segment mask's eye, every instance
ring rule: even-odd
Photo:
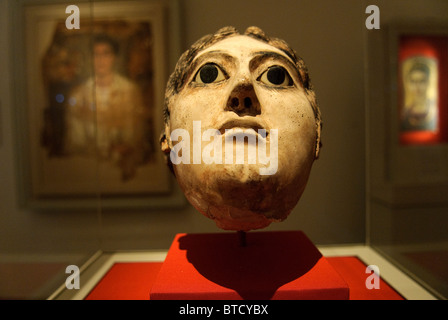
[[[207,84],[217,82],[219,82],[226,79],[226,78],[223,72],[217,65],[212,63],[208,63],[201,67],[194,79],[194,81],[198,83]]]
[[[283,67],[279,66],[272,66],[262,74],[261,75],[257,80],[267,85],[274,86],[292,86],[293,82],[288,72]]]

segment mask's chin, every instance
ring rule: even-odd
[[[218,227],[224,230],[245,231],[260,229],[264,228],[268,226],[275,221],[280,221],[284,219],[277,219],[270,217],[270,213],[261,213],[255,212],[251,210],[243,209],[235,207],[227,206],[220,207],[210,206],[206,214],[205,215],[214,220],[217,226]]]
[[[202,167],[178,168],[177,179],[189,202],[202,214],[214,220],[219,228],[226,230],[247,231],[266,227],[272,223],[284,220],[295,206],[303,190],[299,186],[285,185],[280,172],[271,176],[260,176],[258,166],[238,165],[226,166],[222,165],[218,168]]]

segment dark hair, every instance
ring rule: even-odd
[[[117,41],[112,37],[106,34],[98,34],[94,36],[92,45],[94,46],[97,44],[106,44],[110,46],[114,54],[117,55],[119,51],[119,45]]]
[[[420,62],[415,62],[410,69],[408,73],[409,74],[410,74],[415,71],[420,71],[424,73],[429,78],[430,70],[427,64]]]

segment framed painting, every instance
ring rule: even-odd
[[[441,32],[431,32],[423,28],[412,30],[404,30],[396,35],[397,51],[397,73],[399,132],[400,145],[426,145],[448,143],[448,77],[445,71],[448,67],[448,35]]]
[[[84,1],[70,6],[66,3],[21,1],[15,8],[18,20],[17,31],[24,36],[15,40],[16,56],[14,73],[18,75],[16,86],[18,145],[23,201],[31,208],[71,207],[75,208],[96,206],[99,198],[103,207],[156,207],[175,206],[183,203],[183,198],[175,183],[160,151],[158,140],[162,129],[164,91],[170,64],[170,57],[176,50],[176,3],[172,1]]]

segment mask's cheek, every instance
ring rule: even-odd
[[[181,128],[185,129],[192,128],[193,121],[201,121],[203,128],[215,128],[219,125],[216,119],[220,118],[218,114],[224,112],[224,108],[226,100],[226,91],[222,88],[215,88],[217,89],[197,87],[198,88],[187,88],[181,93],[172,102],[170,110],[171,118],[171,129]]]
[[[316,123],[311,106],[307,100],[299,96],[290,96],[275,100],[276,108],[266,108],[264,115],[270,121],[271,129],[278,129],[278,173],[285,176],[285,180],[296,180],[307,176],[315,157],[316,131]]]

